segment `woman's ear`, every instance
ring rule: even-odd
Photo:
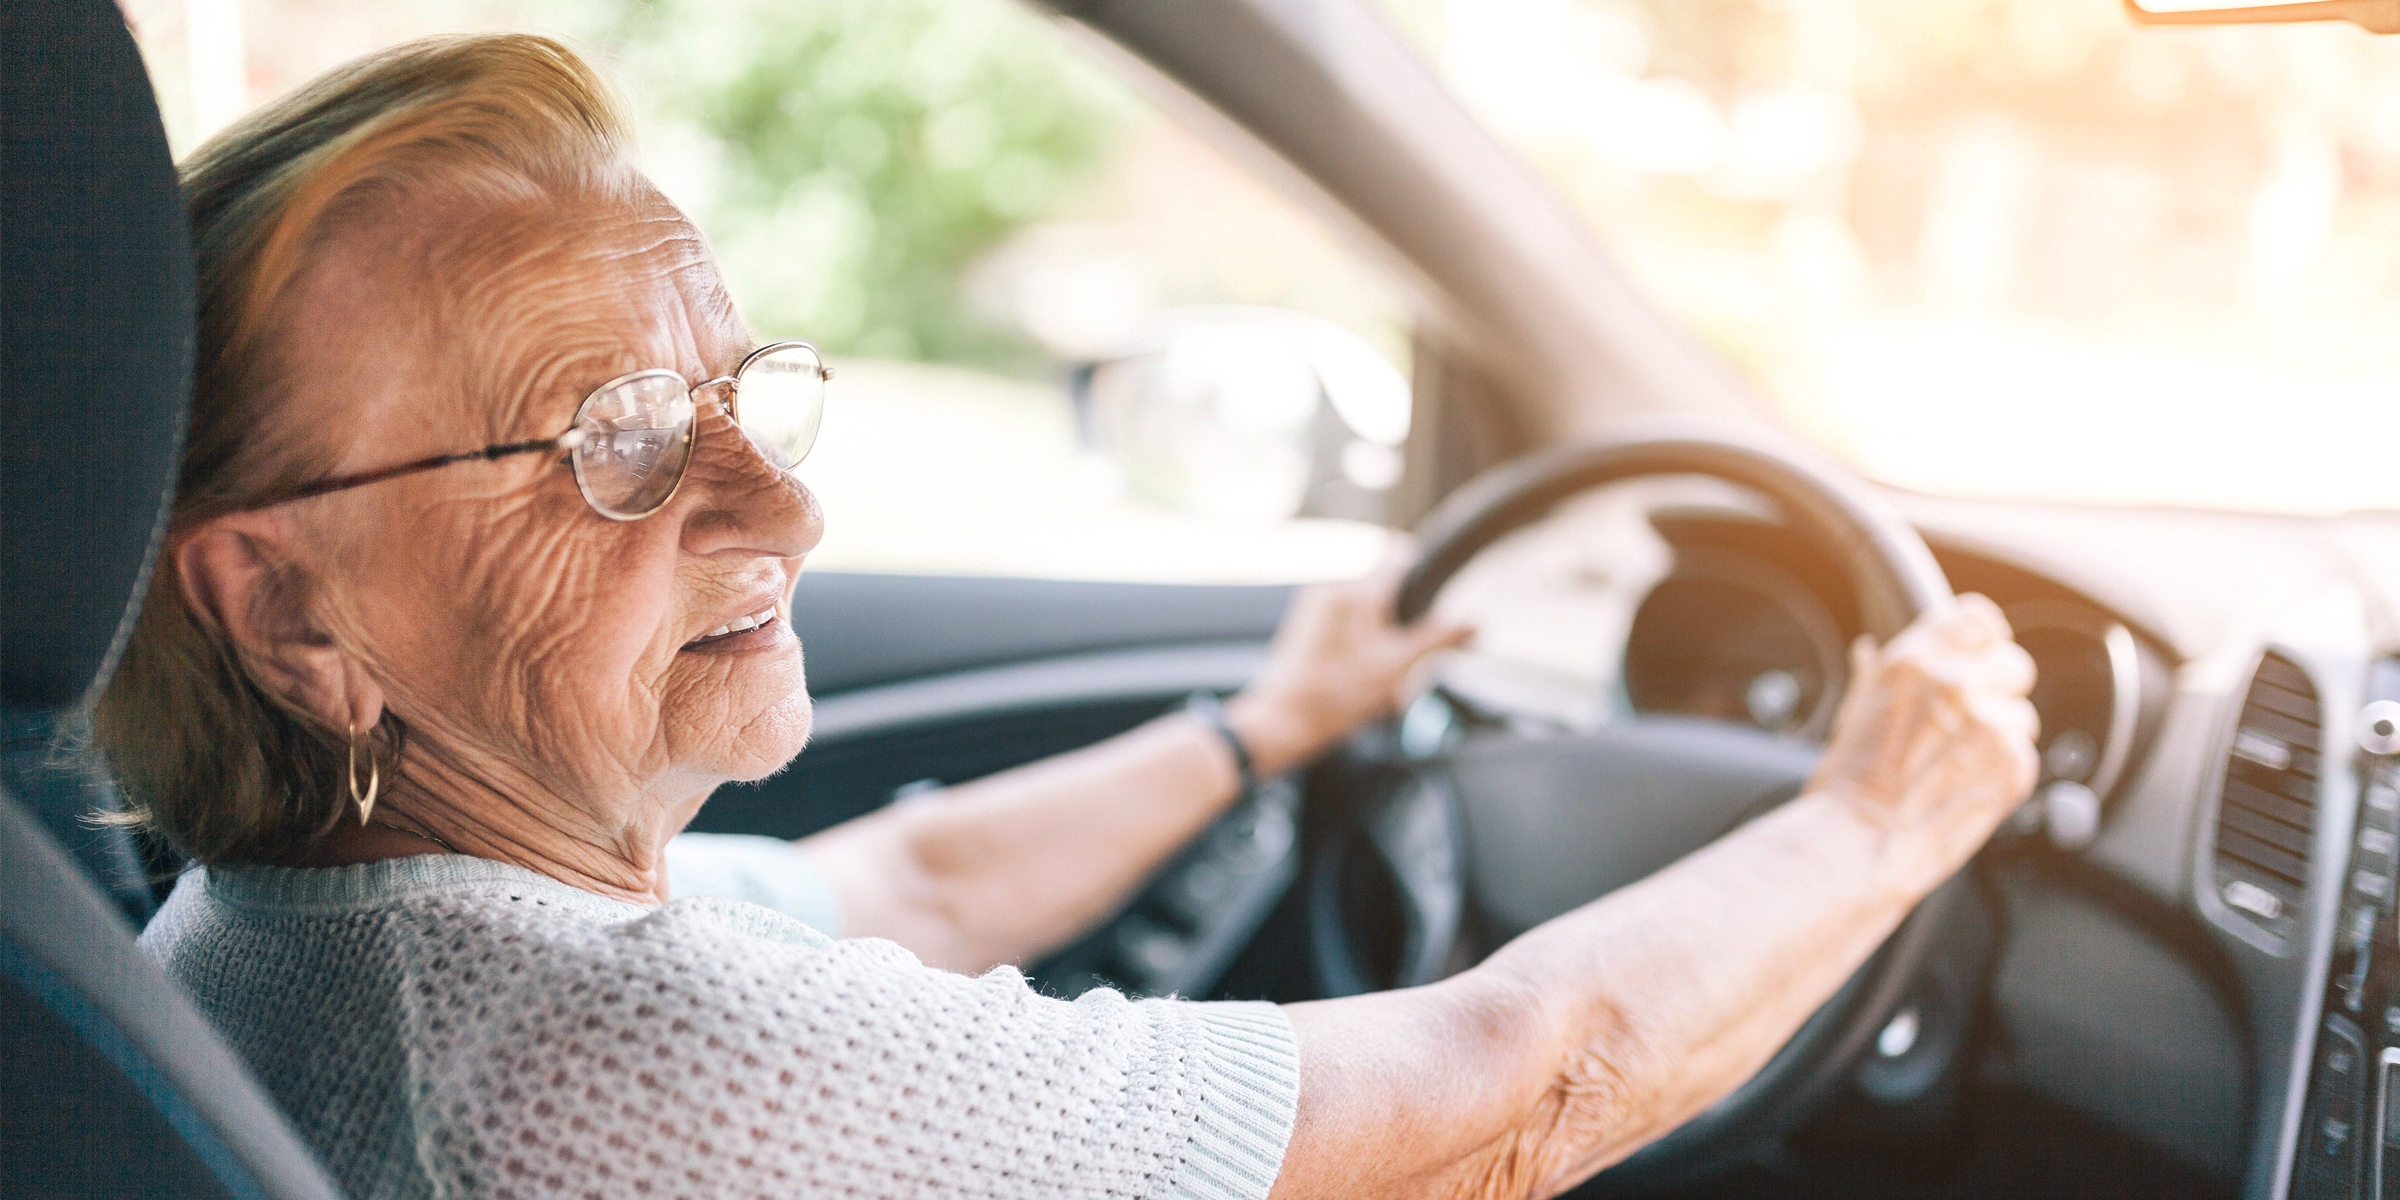
[[[169,549],[184,601],[196,619],[219,629],[262,684],[334,729],[369,729],[381,719],[384,699],[381,689],[315,619],[308,605],[310,591],[295,556],[297,529],[287,515],[252,511],[211,519],[177,540]]]

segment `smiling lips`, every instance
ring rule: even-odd
[[[775,608],[770,607],[755,614],[738,618],[709,632],[694,640],[692,644],[696,645],[768,625],[776,618]]]

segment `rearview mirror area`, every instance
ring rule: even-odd
[[[1307,516],[1380,521],[1390,489],[1400,480],[1412,398],[1407,377],[1365,340],[1333,323],[1295,310],[1244,306],[1200,306],[1162,311],[1113,353],[1072,367],[1068,387],[1087,449],[1115,487],[1150,503],[1205,518],[1267,522]]]

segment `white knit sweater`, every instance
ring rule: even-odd
[[[783,912],[719,896],[681,897],[655,910],[607,900],[507,864],[434,854],[337,869],[240,868],[190,871],[141,939],[258,1072],[354,1199],[460,1197],[1263,1197],[1274,1179],[1293,1122],[1298,1086],[1297,1052],[1288,1022],[1273,1005],[1134,1001],[1103,989],[1071,1003],[1038,995],[1009,967],[974,978],[929,968],[889,941],[832,940]],[[711,854],[685,854],[671,880],[804,908],[830,897],[789,847],[719,843]],[[780,854],[798,875],[742,877]]]

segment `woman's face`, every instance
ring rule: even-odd
[[[310,615],[383,691],[385,707],[410,727],[410,777],[433,798],[459,787],[519,798],[546,793],[608,825],[688,812],[719,782],[769,775],[799,751],[811,726],[801,649],[788,623],[788,592],[823,525],[808,489],[769,466],[717,404],[701,404],[694,459],[679,493],[654,516],[622,523],[594,513],[555,454],[460,464],[292,505],[317,562]],[[695,381],[731,372],[751,346],[702,236],[655,192],[633,202],[595,202],[442,222],[414,214],[406,230],[362,231],[321,256],[301,285],[284,357],[296,412],[346,434],[335,471],[349,472],[562,432],[592,389],[631,370],[666,366]],[[759,628],[712,638],[711,631],[765,614]]]

